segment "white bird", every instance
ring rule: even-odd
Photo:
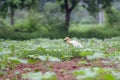
[[[64,40],[66,42],[69,44],[74,46],[75,47],[80,48],[84,48],[83,45],[75,40],[71,40],[69,37],[65,37]]]

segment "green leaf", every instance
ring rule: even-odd
[[[24,79],[37,80],[57,80],[55,76],[55,73],[53,72],[47,72],[44,74],[40,72],[36,72],[32,73],[34,72],[30,72],[26,74],[23,74],[22,77]]]
[[[94,54],[93,53],[89,51],[84,51],[86,52],[80,52],[80,54],[79,55],[83,57],[90,55]]]

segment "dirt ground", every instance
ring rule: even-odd
[[[88,61],[85,63],[80,62],[83,61],[79,58],[74,58],[68,61],[58,62],[46,62],[42,63],[44,62],[39,62],[32,64],[21,64],[17,65],[14,69],[9,69],[11,68],[6,69],[7,74],[1,77],[0,76],[0,80],[23,80],[21,77],[22,74],[24,73],[31,72],[40,71],[44,73],[44,72],[48,71],[52,71],[56,73],[57,80],[76,80],[74,75],[72,73],[73,70],[79,70],[80,68],[95,67],[109,68],[113,68],[117,69],[117,64],[111,63],[113,64],[104,64],[103,61],[109,61],[111,60],[104,59],[100,59],[92,61]],[[16,70],[18,72],[20,73],[16,75],[15,74]]]

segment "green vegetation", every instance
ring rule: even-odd
[[[76,76],[77,80],[103,80],[101,79],[106,80],[110,80],[108,79],[114,80],[118,80],[115,75],[115,72],[110,69],[106,69],[108,70],[100,68],[96,67],[97,68],[84,68],[86,69],[83,68],[82,70],[78,70],[74,71],[74,73]],[[117,76],[118,78],[118,75]],[[99,77],[98,78],[98,76],[99,76]]]
[[[120,36],[120,32],[118,28],[117,29],[109,27],[110,26],[100,25],[72,25],[70,28],[70,34],[68,34],[74,37],[83,38],[101,38],[99,39],[109,38],[117,36]]]
[[[52,40],[48,39],[35,39],[23,41],[19,41],[11,40],[13,41],[7,40],[5,40],[1,39],[0,42],[0,65],[0,75],[2,76],[7,74],[6,71],[3,71],[7,68],[15,69],[16,65],[21,63],[24,64],[34,63],[42,60],[46,70],[47,69],[49,68],[46,68],[46,61],[53,61],[51,62],[70,60],[71,58],[78,57],[83,59],[83,61],[79,61],[78,65],[82,65],[87,63],[86,62],[86,60],[93,61],[93,62],[97,60],[102,58],[105,59],[109,59],[114,63],[120,63],[120,43],[119,44],[120,37],[115,37],[117,38],[106,39],[102,40],[93,38],[91,39],[77,39],[79,42],[80,40],[85,47],[86,48],[81,49],[75,48],[72,46],[65,44],[62,39],[56,39]],[[92,65],[90,70],[87,70],[87,74],[82,71],[84,76],[85,80],[92,79],[98,79],[96,80],[104,79],[109,80],[109,76],[110,78],[111,76],[112,80],[117,80],[117,77],[113,77],[115,76],[113,75],[116,74],[118,74],[119,70],[117,68],[115,69],[110,69],[115,73],[109,73],[109,70],[108,71],[101,68],[100,67],[100,71],[99,68],[95,69],[95,71],[97,70],[97,72],[95,72],[94,71],[94,75],[100,75],[101,73],[105,74],[104,77],[100,76],[95,77],[93,76],[91,77],[93,78],[86,78],[91,76],[88,74],[90,73],[92,76],[91,72],[88,72],[88,71],[94,70],[94,67],[98,67],[96,66],[98,65],[95,66],[93,66]],[[23,74],[24,75],[23,78],[30,78],[32,79],[39,74],[43,74],[37,71],[39,70],[35,70],[39,73],[33,73]],[[73,73],[77,76],[80,76],[81,72],[75,72]],[[104,61],[105,64],[112,64],[112,63],[108,61]],[[54,74],[52,79],[55,80]],[[35,75],[35,76],[31,76],[29,75]],[[43,77],[39,77],[37,78],[41,78]],[[74,39],[76,39],[75,37]],[[84,60],[85,62],[83,62]],[[93,68],[92,70],[92,66]],[[84,70],[86,71],[86,69]],[[119,64],[118,65],[119,67]],[[47,73],[44,76],[44,77]]]
[[[0,79],[11,80],[20,80],[24,79],[37,80],[56,80],[60,77],[64,77],[68,74],[66,78],[73,74],[77,80],[120,80],[120,50],[120,8],[118,4],[120,0],[0,0]],[[69,45],[63,42],[63,38],[66,36],[70,36],[71,38],[81,42],[85,48],[80,49]]]
[[[15,0],[11,1],[7,0],[5,1],[1,1],[0,4],[1,4],[0,11],[1,16],[0,19],[0,38],[18,40],[23,40],[35,38],[41,37],[39,38],[49,38],[53,39],[56,38],[60,38],[64,37],[68,35],[72,37],[85,38],[94,38],[92,37],[101,38],[107,38],[111,37],[120,36],[119,29],[119,14],[120,12],[111,5],[112,0],[109,1],[105,0],[100,1],[102,2],[95,3],[95,1],[88,1],[82,0],[84,1],[80,3],[82,4],[78,4],[79,0],[73,0],[67,1],[69,0],[59,1],[61,0],[53,1],[55,0],[47,1],[48,0],[45,1],[41,0],[39,4],[39,0],[27,0],[23,1]],[[95,18],[97,17],[101,18],[98,16],[98,12],[101,10],[103,10],[105,14],[106,15],[102,15],[106,21],[105,20],[103,25],[102,23],[100,28],[98,22],[98,19]],[[100,6],[104,6],[104,8],[96,6],[100,4],[102,5]],[[90,25],[95,25],[93,26],[89,26]],[[91,6],[92,4],[92,7],[88,7]],[[85,25],[86,25],[88,26],[84,26]]]
[[[64,29],[63,26],[64,28],[63,24],[61,27],[61,23],[59,24],[54,24],[54,21],[50,23],[46,24],[46,25],[40,22],[43,19],[39,17],[37,18],[39,19],[34,19],[33,17],[31,18],[30,18],[26,20],[24,20],[24,23],[16,23],[14,26],[10,27],[6,25],[8,24],[3,24],[7,27],[0,27],[1,28],[0,33],[0,38],[9,39],[19,40],[23,40],[28,39],[41,37],[44,38],[51,38],[51,39],[64,37],[67,36],[63,29]],[[113,37],[120,36],[119,26],[115,25],[112,27],[108,25],[94,25],[96,24],[91,25],[75,24],[71,24],[71,26],[70,26],[68,35],[72,37],[83,38],[101,38],[99,39],[109,38]],[[49,26],[50,24],[51,26],[51,27]]]
[[[55,73],[51,72],[47,72],[44,74],[40,72],[34,72],[36,73],[31,73],[23,74],[22,78],[23,76],[23,79],[38,80],[57,80],[55,76]]]

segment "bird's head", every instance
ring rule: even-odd
[[[69,38],[71,37],[65,37],[64,40],[64,42],[72,40]]]

